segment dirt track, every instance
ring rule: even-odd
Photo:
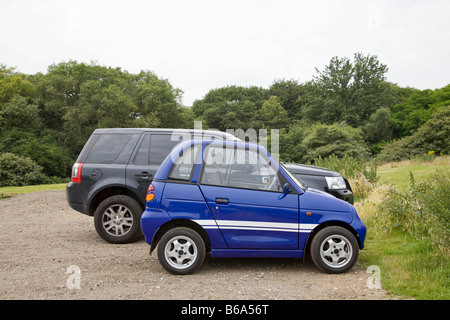
[[[42,191],[0,200],[0,215],[2,230],[0,234],[0,299],[223,299],[390,299],[385,291],[366,288],[366,281],[369,276],[364,269],[357,265],[349,272],[339,275],[330,275],[320,272],[311,262],[291,259],[212,259],[208,257],[196,274],[185,276],[175,276],[168,273],[160,266],[155,253],[149,256],[149,246],[142,240],[133,244],[115,245],[104,242],[96,233],[92,218],[72,210],[66,203],[65,191]],[[80,270],[79,278],[75,270]]]

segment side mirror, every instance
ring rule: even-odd
[[[291,192],[293,191],[291,190],[288,183],[285,183],[283,187],[283,193],[286,195]]]

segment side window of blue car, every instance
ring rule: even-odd
[[[270,191],[281,192],[281,184],[275,168],[269,163],[269,159],[264,155],[253,149],[235,148],[228,148],[220,146],[210,146],[205,150],[204,157],[204,166],[200,184],[240,188]]]
[[[168,180],[191,181],[194,165],[196,161],[200,147],[200,145],[195,145],[195,146],[185,149],[180,156],[176,159],[172,168],[168,176]]]

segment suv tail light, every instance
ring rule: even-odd
[[[78,162],[74,164],[72,168],[72,176],[71,181],[74,183],[81,183],[81,170],[84,163],[78,163]]]

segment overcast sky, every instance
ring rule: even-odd
[[[450,83],[450,0],[393,0],[387,1],[365,0],[314,0],[308,1],[292,0],[230,0],[222,1],[210,0],[110,1],[80,0],[74,1],[0,0],[0,63],[17,67],[19,71],[26,73],[46,72],[49,65],[72,59],[81,62],[97,61],[101,65],[119,67],[133,73],[149,69],[184,91],[183,104],[190,106],[195,99],[200,99],[211,89],[229,85],[255,86],[269,87],[275,79],[293,79],[303,82],[310,80],[315,73],[315,68],[322,70],[333,56],[353,58],[355,52],[377,55],[380,61],[389,67],[388,80],[397,84],[422,89],[440,88]]]

